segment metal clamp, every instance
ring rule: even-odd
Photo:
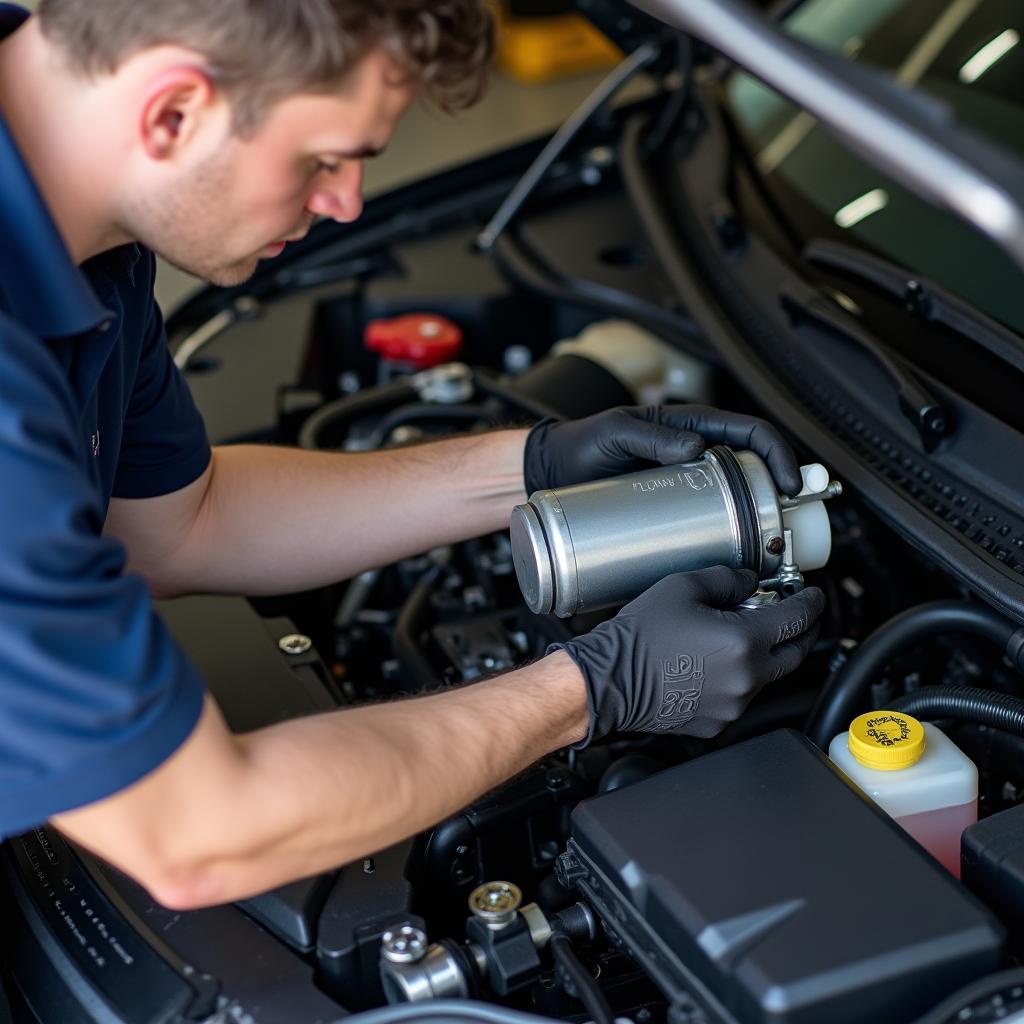
[[[793,545],[792,530],[786,528],[783,532],[784,540],[783,559],[777,574],[769,579],[761,581],[760,586],[763,590],[778,591],[785,594],[793,594],[803,589],[805,585],[804,578],[799,567],[793,559]]]

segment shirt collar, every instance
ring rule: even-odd
[[[86,261],[80,268],[90,282],[96,283],[101,275],[116,284],[127,278],[134,284],[134,270],[142,255],[142,251],[138,243],[130,243],[106,251]]]
[[[0,117],[0,305],[16,320],[41,337],[61,337],[91,332],[110,320],[111,314],[99,301],[81,270],[74,265],[50,213],[5,121]],[[0,4],[0,38],[10,34],[29,16],[27,12],[8,4]]]

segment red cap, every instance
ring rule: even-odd
[[[391,319],[372,320],[365,328],[364,341],[367,348],[380,354],[383,359],[410,364],[419,369],[427,369],[452,360],[461,353],[462,333],[458,326],[446,318],[434,314],[414,313]]]

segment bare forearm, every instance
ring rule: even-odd
[[[554,659],[501,678],[448,693],[306,720],[289,729],[268,730],[249,745],[248,754],[254,767],[254,799],[266,806],[265,788],[257,779],[270,780],[284,762],[294,766],[289,774],[297,787],[319,772],[318,795],[307,804],[307,813],[280,831],[272,863],[223,860],[214,871],[215,883],[259,888],[307,871],[312,858],[322,867],[345,863],[386,847],[446,817],[548,753],[583,737],[587,709],[582,684],[565,677],[578,672],[563,654]],[[278,811],[283,821],[294,812],[292,796],[280,785],[272,791],[283,800]],[[324,763],[313,751],[346,749],[346,757],[325,770]],[[314,805],[334,806],[335,813],[324,818]]]
[[[431,548],[507,527],[512,506],[523,499],[522,460],[525,431],[503,431],[372,453],[322,453],[262,446],[237,446],[217,448],[204,496],[186,533],[172,550],[159,552],[152,548],[134,565],[159,583],[158,590],[165,594],[202,591],[259,594],[291,592],[323,585]]]
[[[517,672],[463,689],[407,701],[327,714],[282,724],[233,740],[225,739],[219,717],[209,709],[196,734],[169,763],[130,790],[100,805],[63,817],[61,827],[114,862],[129,873],[157,859],[168,866],[159,880],[142,877],[167,904],[194,906],[236,899],[373,853],[444,818],[547,753],[582,738],[586,728],[586,697],[581,675],[566,655],[560,652]],[[173,807],[174,826],[167,827],[167,807]],[[223,742],[231,742],[231,755],[224,759]]]

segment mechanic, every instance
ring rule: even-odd
[[[494,31],[483,0],[41,0],[37,16],[0,4],[0,478],[5,482],[0,527],[0,838],[47,822],[133,876],[169,907],[188,908],[237,899],[366,855],[437,822],[550,751],[618,731],[669,731],[709,738],[737,717],[762,686],[798,666],[813,642],[824,596],[814,588],[757,612],[734,608],[756,589],[754,574],[720,568],[666,578],[597,629],[504,676],[429,696],[327,713],[234,737],[153,608],[151,599],[195,592],[265,595],[317,588],[425,550],[507,527],[511,509],[530,491],[696,457],[708,442],[748,447],[764,456],[781,490],[795,494],[801,482],[795,455],[764,421],[700,407],[639,408],[371,453],[319,453],[255,446],[210,447],[187,388],[172,364],[153,290],[155,254],[217,285],[237,285],[322,216],[346,223],[360,216],[362,161],[385,148],[403,111],[416,96],[453,110],[476,100],[484,81]]]

